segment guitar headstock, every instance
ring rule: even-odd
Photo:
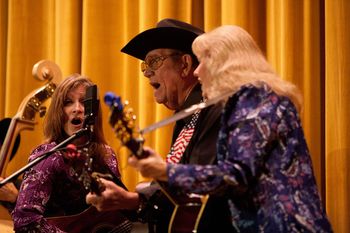
[[[65,151],[65,156],[74,172],[74,176],[78,179],[78,181],[82,183],[85,190],[91,191],[92,193],[101,194],[105,190],[105,186],[100,182],[100,178],[108,179],[109,180],[113,180],[113,176],[110,174],[105,174],[94,171],[92,166],[94,161],[89,151],[89,148],[85,147],[81,149],[76,149],[75,145],[70,144],[67,148],[66,153]]]
[[[112,127],[117,138],[121,140],[122,144],[126,146],[136,157],[140,158],[144,157],[143,149],[143,145],[144,141],[143,137],[141,136],[136,128],[136,116],[133,112],[133,109],[128,106],[128,101],[125,101],[123,105],[120,97],[111,92],[107,92],[104,97],[104,102],[108,105],[110,109],[109,122],[110,126]]]

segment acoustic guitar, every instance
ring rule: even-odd
[[[168,222],[168,232],[174,233],[197,232],[198,226],[209,197],[209,195],[186,194],[181,195],[170,192],[165,183],[155,181],[155,185],[159,188],[166,197],[172,207],[172,213]],[[144,138],[141,135],[136,128],[136,117],[133,113],[133,110],[128,105],[127,101],[123,104],[120,97],[110,92],[105,95],[104,101],[110,107],[109,122],[116,136],[137,158],[141,159],[147,156],[143,151]],[[154,187],[150,187],[150,189],[154,189]]]
[[[115,233],[130,233],[132,229],[132,224],[121,210],[100,212],[95,207],[91,206],[85,210],[77,214],[64,216],[53,217],[45,218],[49,223],[56,226],[64,231],[72,233]],[[72,152],[76,156],[71,156],[68,162],[75,172],[75,176],[79,182],[81,182],[86,190],[99,194],[106,188],[103,185],[99,180],[101,177],[107,179],[113,180],[120,186],[126,188],[120,180],[116,177],[114,177],[110,174],[101,174],[92,170],[93,159],[89,152],[88,147],[83,148]]]
[[[46,219],[49,223],[56,226],[62,230],[66,232],[73,233],[82,233],[80,232],[89,233],[130,233],[132,228],[131,222],[126,219],[120,212],[114,211],[109,211],[101,212],[97,211],[94,207],[90,206],[89,208],[78,214],[74,215],[55,217],[51,217]]]

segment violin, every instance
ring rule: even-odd
[[[38,112],[40,117],[44,116],[46,112],[46,107],[42,105],[51,97],[54,92],[56,88],[56,83],[62,79],[61,71],[58,65],[51,61],[47,60],[42,60],[33,65],[32,75],[40,81],[44,81],[47,83],[41,87],[34,90],[23,99],[16,114],[12,119],[0,152],[0,176],[5,178],[6,169],[10,159],[11,154],[17,135],[23,130],[34,130],[34,126],[38,123],[35,120],[36,115]]]

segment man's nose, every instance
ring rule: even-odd
[[[154,71],[150,70],[152,69],[147,68],[143,73],[143,75],[147,78],[149,78],[154,75]]]

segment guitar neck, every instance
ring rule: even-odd
[[[125,146],[139,159],[141,159],[149,156],[143,149],[144,140],[141,133],[136,130],[135,123],[136,116],[132,114],[132,110],[124,107],[120,100],[120,98],[112,93],[108,93],[105,97],[105,102],[110,108],[110,112],[109,123],[113,129],[116,136],[120,139],[121,143]],[[169,220],[169,232],[197,232],[198,225],[208,199],[208,196],[192,197],[194,196],[174,197],[167,191],[165,187],[162,187],[161,183],[157,182],[160,186],[155,188],[160,189],[168,201],[174,208],[173,212]],[[143,189],[144,193],[153,193],[154,189],[153,188],[149,189],[146,187]],[[135,137],[136,133],[140,135],[139,137]],[[154,200],[159,200],[156,195]],[[184,219],[180,217],[184,215]],[[137,191],[142,193],[142,190]],[[192,224],[187,224],[189,222]]]
[[[109,167],[107,167],[108,170],[108,174],[112,175],[111,176],[112,181],[120,187],[121,187],[126,190],[128,190],[127,188],[119,177],[118,177],[111,171]]]
[[[143,149],[143,145],[144,141],[141,137],[140,139],[133,138],[124,144],[138,159],[146,158],[148,156]]]

